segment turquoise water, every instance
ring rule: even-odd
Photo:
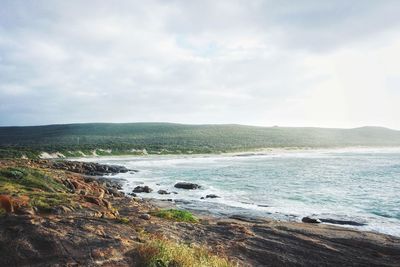
[[[128,180],[124,191],[131,192],[134,187],[140,184],[149,185],[155,192],[142,196],[176,200],[178,206],[200,212],[209,212],[222,216],[236,214],[242,214],[252,216],[262,216],[281,220],[298,221],[304,216],[350,220],[367,224],[357,229],[375,231],[400,236],[400,149],[364,149],[289,151],[278,151],[261,154],[198,156],[158,156],[103,158],[88,159],[94,161],[111,164],[120,164],[140,171],[135,174],[126,173],[118,176]],[[177,181],[195,182],[203,187],[199,190],[185,190],[172,188]],[[160,195],[156,193],[160,189],[179,192],[178,194]],[[208,194],[216,194],[221,198],[200,200]]]

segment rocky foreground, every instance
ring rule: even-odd
[[[0,266],[257,266],[400,266],[400,238],[374,233],[357,231],[328,225],[281,222],[266,220],[248,220],[239,216],[230,219],[202,218],[197,221],[177,221],[166,218],[160,218],[155,215],[160,208],[152,202],[133,197],[126,196],[119,190],[119,184],[92,175],[104,174],[103,169],[109,174],[130,171],[123,169],[110,171],[110,167],[94,165],[87,166],[83,163],[57,163],[49,161],[9,160],[0,162],[0,204],[1,208],[0,223]],[[178,246],[180,252],[166,256],[159,248],[161,243],[164,248]],[[201,254],[201,261],[192,260]]]

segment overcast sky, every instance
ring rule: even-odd
[[[154,1],[32,1],[0,0],[0,125],[30,125],[81,122],[118,122],[161,121],[198,124],[203,123],[234,123],[254,125],[311,126],[348,128],[369,125],[377,125],[400,129],[400,1],[395,0],[277,1],[246,0]]]

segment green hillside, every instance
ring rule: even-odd
[[[358,146],[400,146],[400,131],[397,131],[379,127],[366,127],[350,129],[304,128],[272,127],[258,127],[238,125],[189,125],[165,123],[124,123],[120,124],[108,123],[90,123],[86,124],[75,124],[19,127],[0,127],[0,156],[7,157],[27,155],[33,157],[42,151],[49,152],[60,152],[69,156],[78,156],[77,151],[91,154],[93,150],[98,149],[97,154],[140,154],[144,148],[149,153],[205,153],[239,151],[261,148],[296,147],[335,147]]]

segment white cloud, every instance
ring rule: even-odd
[[[349,127],[370,124],[400,128],[396,115],[400,113],[397,103],[399,99],[399,25],[398,13],[400,6],[397,1],[358,1],[354,2],[288,1],[155,1],[120,1],[113,3],[106,1],[37,1],[33,3],[21,1],[4,1],[0,17],[0,125],[58,123],[100,121],[170,121],[190,123],[236,123],[266,125],[275,125]]]

